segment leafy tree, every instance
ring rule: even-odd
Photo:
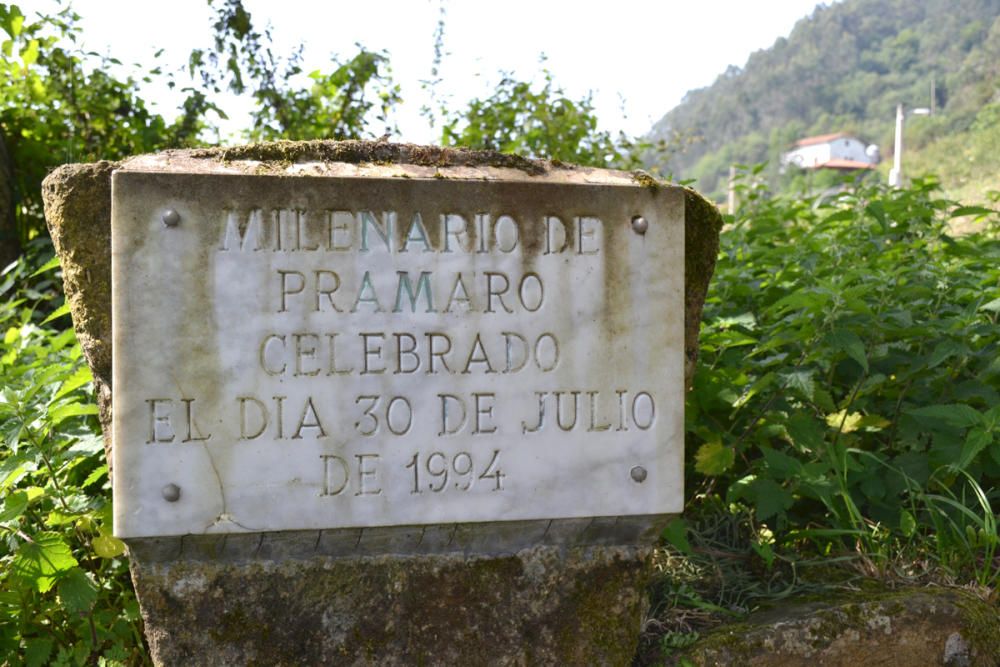
[[[214,48],[194,50],[189,60],[189,71],[200,78],[203,90],[214,94],[226,89],[239,95],[249,94],[256,103],[247,137],[254,140],[358,139],[376,134],[370,129],[372,110],[376,112],[375,120],[388,132],[395,129],[389,125],[389,113],[401,100],[399,87],[393,84],[387,56],[380,52],[371,52],[358,44],[358,54],[344,62],[333,58],[334,70],[329,73],[314,71],[307,75],[311,82],[307,87],[297,86],[302,70],[302,47],[285,60],[276,56],[271,47],[272,38],[269,29],[261,33],[254,27],[251,15],[244,7],[241,0],[226,0],[216,9]]]
[[[28,240],[45,232],[39,184],[50,169],[67,162],[113,159],[166,147],[193,144],[202,128],[200,107],[192,106],[175,123],[169,124],[160,116],[151,112],[136,93],[138,81],[130,76],[120,80],[109,73],[119,61],[82,52],[75,42],[79,39],[78,16],[69,7],[29,22],[17,5],[0,4],[0,81],[0,140],[6,145],[12,174],[14,214],[7,227],[0,227],[0,265],[12,260]],[[154,69],[144,80],[158,72]]]
[[[359,48],[359,54],[342,63],[336,60],[332,73],[313,72],[311,87],[296,87],[297,77],[302,73],[299,52],[285,62],[275,57],[270,47],[270,34],[257,32],[240,0],[227,0],[217,8],[214,49],[193,51],[188,72],[201,83],[184,86],[185,97],[176,119],[169,122],[151,111],[136,92],[139,82],[159,81],[176,87],[178,77],[155,66],[139,77],[118,78],[112,73],[120,61],[81,51],[79,16],[68,7],[30,21],[17,5],[0,4],[0,81],[0,141],[9,155],[14,216],[0,215],[0,268],[16,257],[26,241],[45,232],[40,192],[41,179],[53,168],[63,163],[115,159],[165,148],[199,145],[214,126],[212,117],[226,118],[215,100],[221,89],[252,96],[256,104],[248,139],[348,139],[374,135],[369,126],[373,120],[387,126],[389,110],[400,101],[399,88],[392,84],[386,56]]]
[[[575,101],[568,98],[563,89],[554,84],[551,72],[544,70],[544,84],[538,89],[527,82],[518,81],[505,74],[489,98],[472,100],[466,110],[447,119],[442,128],[442,144],[499,151],[599,167],[630,166],[637,162],[637,152],[624,137],[615,140],[608,132],[599,130],[590,95]]]
[[[388,59],[384,54],[368,51],[362,47],[354,57],[342,64],[335,60],[337,67],[330,75],[315,71],[309,74],[313,84],[305,89],[270,89],[260,95],[261,105],[254,113],[254,127],[250,132],[250,137],[256,140],[291,139],[299,140],[318,139],[360,139],[373,136],[376,132],[369,121],[370,112],[375,108],[375,120],[388,134],[396,130],[388,118],[392,108],[401,101],[398,86],[392,84],[388,71]]]

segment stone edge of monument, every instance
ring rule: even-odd
[[[448,524],[319,530],[302,530],[256,533],[208,534],[127,539],[131,553],[146,562],[162,562],[180,559],[200,561],[241,562],[255,560],[305,559],[314,557],[351,558],[389,553],[399,555],[471,554],[484,555],[508,555],[533,546],[581,547],[652,544],[671,515],[641,515],[634,516]]]

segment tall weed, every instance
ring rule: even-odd
[[[38,257],[52,254],[49,243],[36,240],[26,256],[3,271],[0,284],[0,467],[0,665],[115,665],[148,663],[142,639],[138,607],[128,576],[123,543],[111,535],[111,507],[108,471],[92,396],[91,377],[56,286],[58,264],[53,260],[42,263]]]

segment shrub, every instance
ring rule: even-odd
[[[67,309],[57,291],[57,263],[52,259],[33,272],[38,256],[51,254],[51,244],[37,239],[23,258],[6,269],[0,277],[0,333],[4,337],[0,355],[0,498],[0,665],[148,664],[142,637],[138,607],[128,576],[123,543],[111,535],[111,506],[108,470],[92,397],[91,376],[68,322]]]
[[[761,186],[743,182],[743,205],[723,233],[723,247],[704,313],[700,365],[687,403],[688,497],[718,495],[730,504],[752,508],[755,521],[782,546],[813,544],[822,552],[851,547],[882,562],[890,549],[909,545],[931,551],[942,565],[966,572],[982,583],[997,582],[995,506],[1000,478],[1000,347],[996,330],[1000,307],[1000,244],[996,213],[940,199],[935,181],[925,179],[902,191],[867,185],[829,198],[772,199]],[[991,221],[985,232],[954,238],[947,233],[951,217],[976,215]]]

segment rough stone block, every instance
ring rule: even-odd
[[[633,655],[646,602],[649,550],[663,517],[606,517],[521,522],[374,528],[128,539],[132,572],[154,661],[160,665],[434,664],[629,664]],[[112,460],[111,415],[111,180],[114,169],[151,170],[160,165],[181,165],[190,173],[262,174],[292,178],[330,175],[409,179],[542,180],[553,183],[606,184],[655,189],[665,186],[645,175],[569,167],[492,153],[369,142],[278,142],[245,147],[171,152],[114,163],[64,166],[49,175],[43,186],[47,222],[63,267],[65,289],[77,334],[94,375],[109,464]],[[721,219],[715,207],[691,190],[681,189],[684,205],[684,382],[690,387],[698,348],[698,326],[717,251]]]

